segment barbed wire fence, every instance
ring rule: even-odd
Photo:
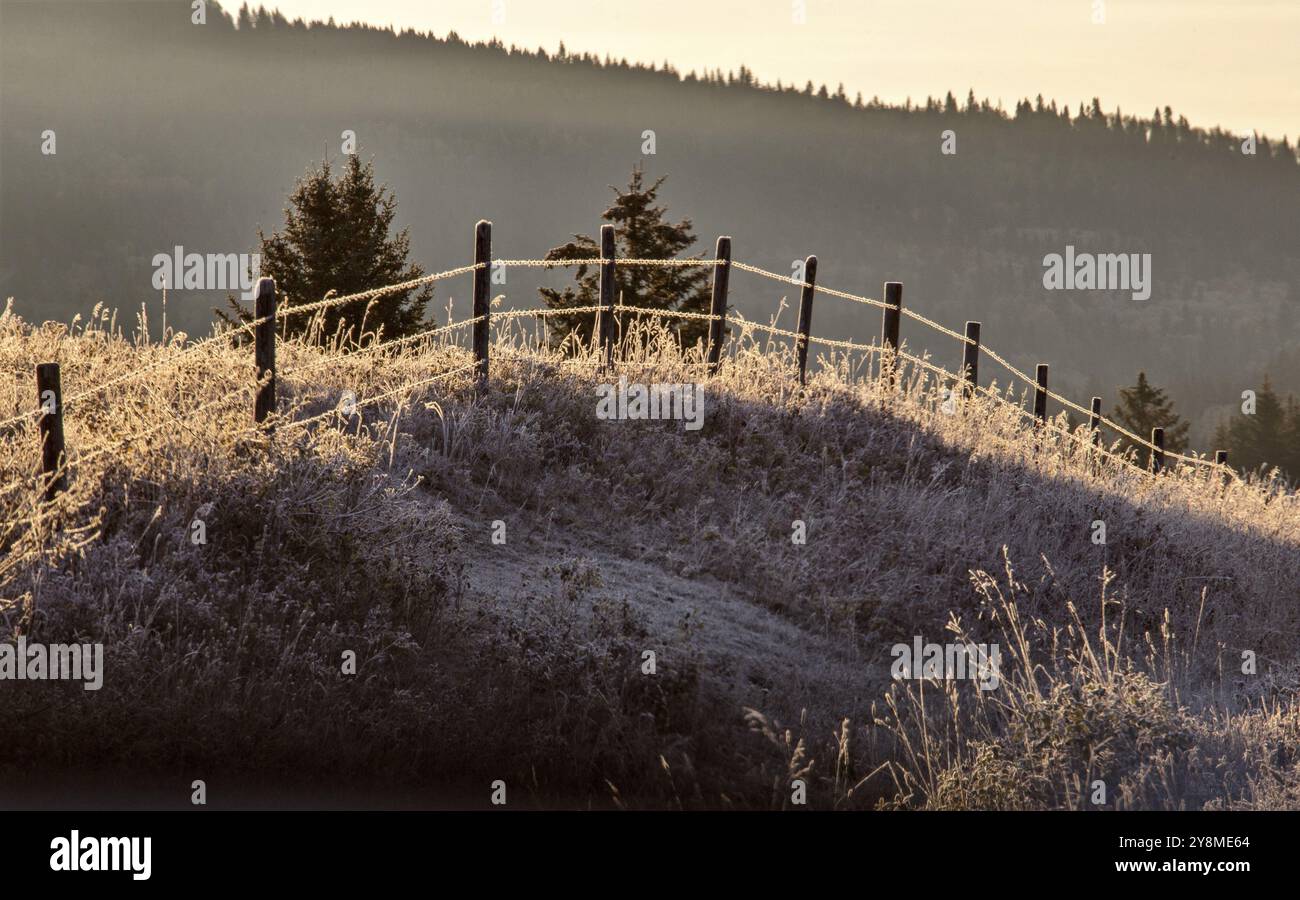
[[[742,338],[754,330],[793,341],[799,384],[805,383],[809,346],[876,356],[880,378],[896,385],[904,362],[934,376],[952,398],[983,395],[1032,419],[1036,431],[1055,433],[1085,445],[1097,458],[1132,465],[1156,477],[1176,462],[1219,470],[1225,478],[1242,480],[1227,464],[1227,451],[1217,450],[1213,459],[1167,450],[1162,427],[1146,439],[1101,414],[1101,397],[1093,397],[1089,409],[1048,388],[1048,364],[1039,364],[1033,378],[981,342],[981,323],[968,321],[964,335],[902,305],[902,283],[886,282],[884,301],[816,284],[817,257],[807,256],[800,277],[779,274],[732,258],[730,237],[720,237],[713,258],[663,259],[621,259],[616,257],[614,226],[602,225],[600,257],[573,259],[491,259],[491,223],[482,220],[475,227],[475,262],[467,265],[390,285],[298,305],[280,304],[273,278],[259,279],[254,310],[248,320],[132,370],[63,398],[59,363],[42,363],[36,367],[38,407],[0,422],[0,431],[23,434],[36,424],[41,444],[41,471],[0,488],[0,498],[27,487],[44,487],[46,501],[66,489],[69,472],[97,459],[118,453],[187,418],[254,396],[253,422],[238,434],[301,429],[338,414],[337,407],[306,418],[285,420],[277,415],[276,378],[300,376],[348,358],[390,351],[472,328],[472,362],[351,402],[352,411],[400,398],[454,376],[471,374],[479,390],[489,378],[491,324],[532,318],[595,316],[591,345],[601,351],[600,369],[613,366],[618,315],[709,322],[703,367],[710,378],[719,372],[728,325],[735,327]],[[170,410],[172,416],[112,443],[70,458],[64,436],[64,409],[151,374],[203,358],[245,335],[252,336],[257,380],[190,409]],[[366,303],[467,274],[473,275],[473,316],[391,340],[381,339],[295,367],[276,370],[276,327],[290,317],[317,316],[342,305]],[[599,269],[597,305],[492,312],[490,273],[495,268],[552,268],[583,267]],[[617,267],[712,268],[711,305],[708,313],[620,305],[616,300],[616,271]],[[736,270],[800,289],[797,329],[784,329],[727,312],[730,272]],[[813,299],[819,294],[882,309],[881,341],[868,343],[814,336],[811,329]],[[900,332],[903,317],[960,343],[962,364],[952,371],[904,350]],[[1035,391],[1032,413],[1002,392],[978,384],[981,354]],[[1147,466],[1138,466],[1131,449],[1121,453],[1101,446],[1102,427],[1151,452]],[[1047,416],[1048,399],[1088,416],[1087,428],[1065,429]]]

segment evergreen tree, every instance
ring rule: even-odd
[[[616,257],[635,259],[672,259],[697,242],[689,218],[673,223],[666,220],[666,208],[658,204],[658,192],[666,176],[647,186],[641,166],[635,166],[626,190],[611,187],[616,196],[613,205],[602,213],[602,219],[616,226]],[[615,305],[701,313],[710,312],[710,269],[706,267],[666,267],[616,266]],[[596,305],[599,301],[599,267],[578,266],[575,286],[560,291],[549,288],[539,289],[543,301],[551,310]],[[553,344],[558,346],[571,334],[585,342],[591,341],[596,315],[582,314],[571,317],[558,315],[549,319]],[[597,258],[601,255],[598,241],[586,235],[575,235],[573,240],[546,253],[546,260]],[[685,347],[707,336],[708,324],[705,320],[666,320],[674,330]],[[620,314],[621,328],[626,329],[632,317]]]
[[[1293,483],[1300,481],[1300,404],[1294,396],[1288,396],[1286,407],[1286,420],[1282,433],[1281,443],[1283,451],[1279,458],[1279,465],[1287,474]]]
[[[1149,383],[1144,372],[1140,372],[1137,384],[1131,387],[1120,389],[1120,401],[1113,414],[1116,421],[1141,438],[1149,441],[1153,427],[1163,427],[1165,435],[1165,449],[1171,452],[1183,452],[1187,446],[1187,435],[1189,427],[1173,410],[1173,403],[1160,388],[1155,387]],[[1145,464],[1149,464],[1150,450],[1140,453]]]
[[[373,163],[362,165],[357,154],[350,155],[344,171],[336,179],[328,159],[298,180],[286,208],[284,230],[267,236],[259,229],[262,275],[275,278],[282,306],[302,305],[323,299],[331,292],[346,295],[420,278],[425,272],[420,265],[408,264],[409,236],[406,229],[389,236],[397,202],[386,186],[374,184]],[[426,306],[433,296],[432,284],[378,298],[367,312],[367,300],[324,309],[323,336],[333,336],[340,323],[357,328],[363,324],[368,332],[381,326],[385,339],[407,335],[419,330]],[[313,313],[286,316],[286,331],[291,334],[303,331],[314,317]],[[249,322],[252,314],[229,297],[236,318]],[[228,323],[234,318],[219,312]]]
[[[1300,407],[1291,396],[1284,405],[1273,389],[1270,379],[1266,376],[1260,389],[1256,394],[1254,412],[1249,414],[1239,412],[1216,429],[1215,442],[1217,447],[1228,450],[1230,464],[1237,468],[1249,471],[1256,470],[1263,466],[1281,468],[1291,477],[1300,476]]]

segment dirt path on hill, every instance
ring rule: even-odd
[[[734,695],[737,706],[749,706],[787,718],[798,715],[797,705],[816,695],[822,708],[833,697],[845,715],[860,716],[880,694],[884,684],[878,664],[850,657],[844,642],[811,632],[741,597],[731,585],[706,577],[684,578],[650,562],[631,559],[599,546],[599,539],[552,528],[549,533],[512,522],[506,545],[492,545],[485,535],[477,545],[468,540],[463,602],[488,605],[507,616],[555,588],[543,571],[564,560],[578,558],[591,561],[604,583],[592,593],[618,602],[626,600],[646,626],[661,658],[684,648],[687,638],[683,623],[690,622],[690,644],[699,655],[708,678]],[[484,534],[481,518],[460,521],[468,534]]]

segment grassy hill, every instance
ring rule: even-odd
[[[211,806],[302,805],[487,806],[492,781],[506,782],[510,806],[790,808],[793,780],[805,781],[809,808],[1085,808],[1102,779],[1109,808],[1300,807],[1300,662],[1293,639],[1300,629],[1300,502],[1275,485],[1182,468],[1155,479],[1055,430],[1034,435],[1013,403],[980,395],[951,410],[924,369],[910,365],[895,392],[859,361],[832,356],[799,392],[790,354],[753,334],[736,333],[719,377],[706,381],[704,423],[597,420],[595,358],[551,356],[523,328],[497,328],[490,389],[477,397],[464,370],[468,352],[447,336],[393,350],[280,342],[281,419],[272,435],[251,427],[252,350],[219,340],[184,355],[182,335],[129,339],[101,313],[72,327],[28,324],[9,311],[0,321],[0,369],[11,374],[4,415],[34,408],[33,364],[60,361],[65,395],[113,384],[68,404],[69,491],[42,507],[34,484],[39,444],[29,424],[7,425],[0,463],[0,615],[34,641],[103,642],[106,673],[101,691],[55,682],[3,682],[6,737],[0,744],[0,802],[188,806],[192,779],[205,779]],[[985,693],[970,682],[893,680],[892,645],[960,639],[1001,646],[1001,686]],[[633,382],[692,382],[701,368],[655,332],[620,347],[618,373]],[[350,417],[332,412],[349,391],[362,406]],[[1257,659],[1255,674],[1242,673],[1243,650]]]

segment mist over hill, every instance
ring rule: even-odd
[[[26,319],[67,319],[101,301],[129,313],[146,302],[156,327],[161,295],[151,286],[153,256],[179,246],[199,254],[254,252],[257,228],[276,229],[293,180],[325,155],[338,159],[342,132],[350,129],[398,199],[398,225],[410,227],[413,260],[433,272],[467,262],[475,220],[493,219],[496,256],[526,258],[596,228],[613,184],[624,184],[634,163],[669,178],[662,193],[673,217],[691,217],[706,254],[719,233],[733,236],[736,258],[783,273],[809,252],[819,255],[821,284],[877,297],[885,279],[905,282],[905,303],[951,327],[979,318],[986,342],[1022,367],[1050,361],[1055,386],[1080,398],[1113,396],[1143,368],[1194,422],[1193,444],[1267,372],[1282,391],[1300,391],[1300,169],[1290,143],[1258,137],[1255,155],[1241,153],[1242,137],[1196,128],[1167,109],[1138,119],[1082,97],[1008,102],[939,99],[900,109],[821,88],[758,85],[748,72],[700,75],[563,53],[555,55],[370,28],[294,24],[270,13],[235,14],[209,3],[206,25],[192,25],[189,2],[4,2],[0,4],[0,291]],[[1072,245],[1081,252],[1152,254],[1151,297],[1133,301],[1129,291],[1047,291],[1042,258]],[[865,340],[880,332],[876,311],[823,297],[814,312],[814,333]],[[793,290],[740,274],[732,279],[732,302],[746,317],[766,319]],[[170,292],[168,324],[203,331],[225,292]],[[511,271],[505,291],[509,306],[537,306],[537,273]],[[430,313],[442,318],[447,300],[467,308],[468,282],[439,285]],[[928,334],[922,344],[953,365],[958,348]],[[956,154],[941,153],[944,131],[955,133]],[[57,153],[41,153],[46,130],[57,136]],[[654,131],[655,155],[642,154],[645,131]]]

